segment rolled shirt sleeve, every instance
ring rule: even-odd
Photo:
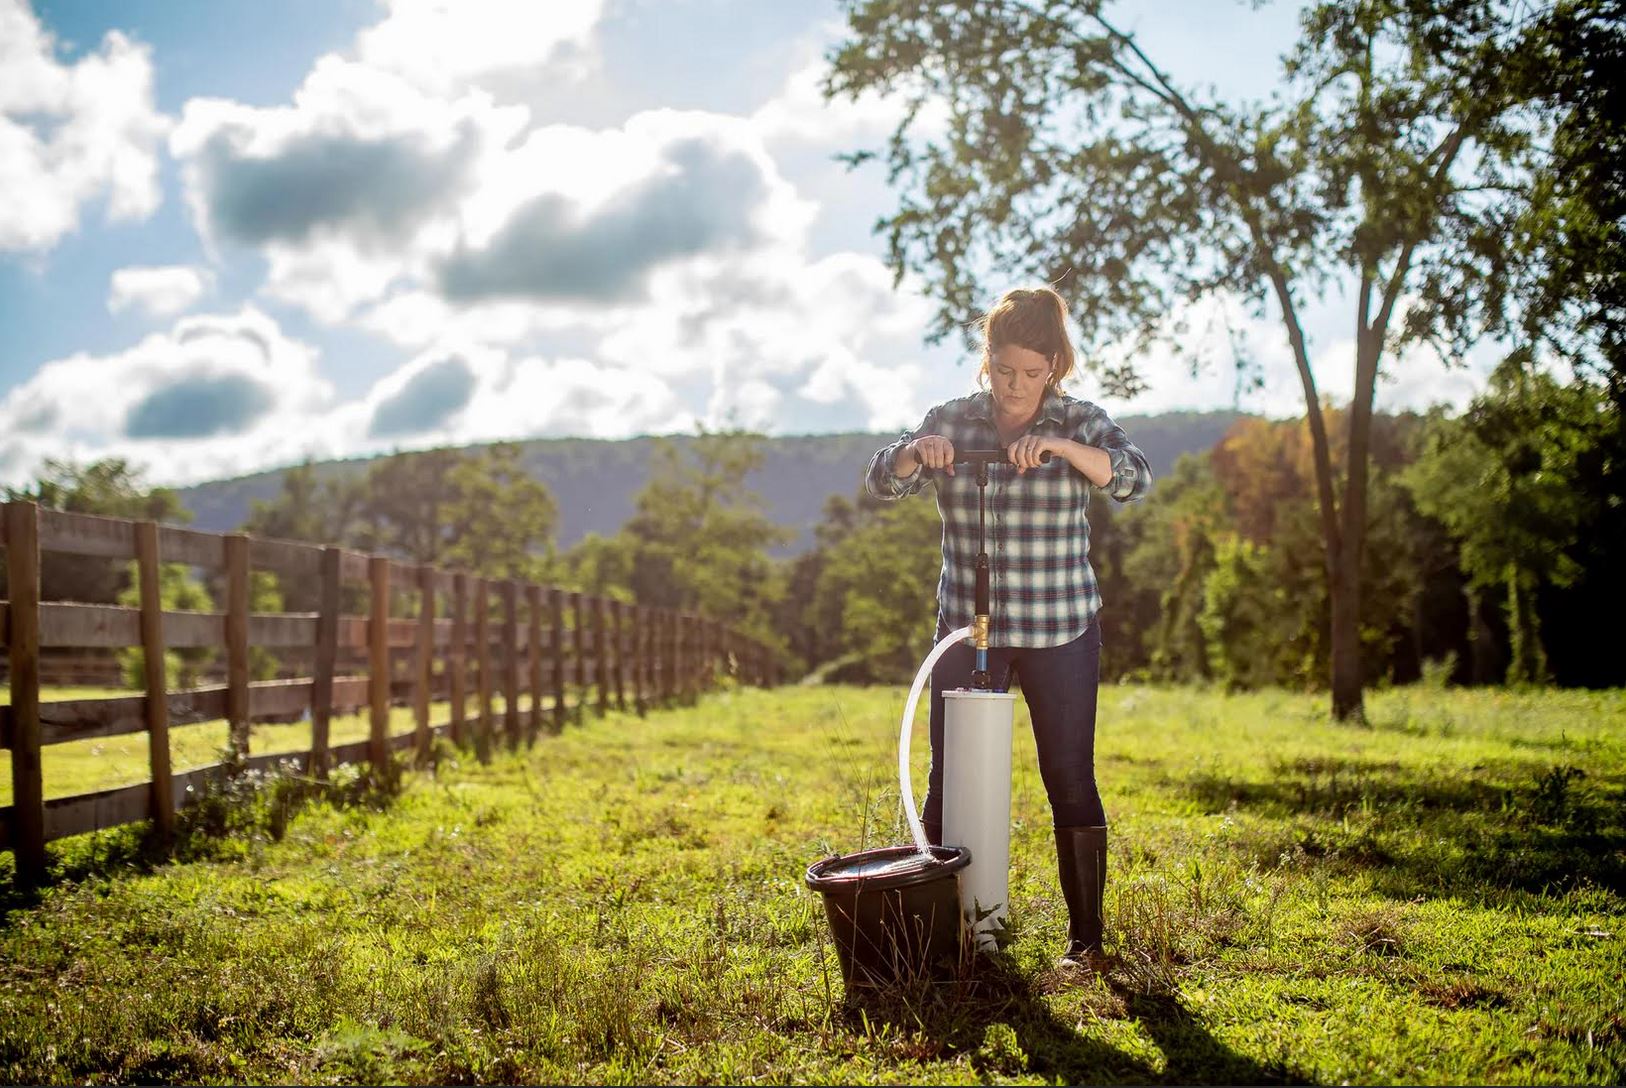
[[[1101,490],[1120,503],[1138,501],[1149,491],[1153,481],[1153,475],[1146,455],[1131,441],[1125,431],[1115,423],[1103,409],[1091,404],[1078,430],[1078,440],[1087,445],[1098,447],[1107,452],[1113,476]]]
[[[937,409],[933,409],[913,431],[903,433],[898,440],[876,452],[870,462],[865,478],[866,491],[873,497],[883,500],[894,500],[918,493],[926,487],[935,472],[918,464],[914,473],[901,479],[895,475],[896,459],[904,447],[921,435],[937,433],[936,422]]]

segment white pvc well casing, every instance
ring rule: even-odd
[[[993,911],[974,927],[979,947],[995,948],[994,932],[1003,926],[1007,915],[1014,694],[960,689],[945,691],[944,752],[943,844],[970,847],[972,861],[960,874],[960,904],[970,924],[978,911]]]

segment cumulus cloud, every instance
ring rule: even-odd
[[[360,33],[356,48],[362,62],[400,74],[431,90],[445,93],[470,80],[550,65],[580,66],[590,63],[587,48],[604,9],[601,0],[553,0],[545,4],[517,4],[509,0],[388,0],[389,13],[384,20]]]
[[[104,355],[78,354],[50,362],[0,400],[0,433],[12,435],[11,458],[29,472],[47,455],[85,460],[120,455],[153,467],[154,479],[191,480],[238,473],[277,456],[296,460],[309,436],[309,422],[330,409],[333,388],[316,373],[316,350],[286,335],[269,316],[251,306],[233,314],[206,314],[180,318],[170,330],[151,334],[124,351]]]
[[[649,268],[669,260],[744,247],[759,238],[751,217],[766,198],[769,185],[757,160],[699,138],[679,140],[664,148],[657,171],[586,215],[557,194],[544,193],[523,206],[484,249],[458,251],[440,266],[440,286],[447,297],[455,301],[500,297],[610,301],[624,300],[640,294]]]
[[[169,384],[155,389],[132,407],[126,418],[124,432],[128,437],[141,439],[196,438],[243,432],[265,415],[274,405],[274,394],[265,383],[242,374],[181,373]]]
[[[104,196],[107,217],[113,220],[138,220],[151,214],[160,202],[156,151],[169,122],[153,108],[152,67],[147,48],[114,31],[107,34],[98,50],[69,65],[57,61],[54,41],[23,0],[0,0],[0,194],[0,250],[46,250],[76,228],[83,205]]]
[[[440,429],[468,404],[476,386],[476,376],[465,359],[454,355],[414,369],[405,379],[400,388],[382,399],[374,409],[367,434],[376,438],[418,434]]]
[[[131,266],[114,271],[111,277],[107,306],[110,312],[117,313],[134,308],[154,317],[171,317],[191,307],[203,294],[212,280],[206,271],[190,266]]]
[[[216,99],[189,100],[169,146],[183,164],[195,217],[208,236],[248,245],[301,244],[318,237],[341,235],[376,248],[398,249],[412,238],[414,229],[457,192],[485,142],[505,138],[523,119],[523,111],[504,113],[480,95],[453,101],[430,98],[394,77],[329,55],[318,62],[288,108],[255,108]]]

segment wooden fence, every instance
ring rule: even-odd
[[[0,545],[5,549],[10,600],[0,602],[0,640],[9,659],[11,704],[0,708],[0,748],[10,749],[14,801],[0,810],[0,848],[13,851],[18,884],[33,886],[44,878],[46,841],[148,819],[164,838],[173,832],[175,812],[208,780],[297,758],[317,780],[334,764],[364,760],[381,767],[402,747],[427,760],[436,734],[463,744],[519,743],[595,704],[599,712],[691,700],[721,673],[758,686],[778,682],[776,663],[765,647],[698,615],[640,606],[547,586],[488,579],[341,549],[53,511],[28,502],[5,503]],[[141,732],[148,735],[151,777],[144,783],[68,797],[43,798],[40,749],[51,744]],[[50,647],[142,647],[146,692],[125,697],[40,702],[39,652]],[[139,608],[41,601],[39,593],[42,552],[136,561],[140,594]],[[158,590],[163,562],[220,571],[225,587],[224,612],[163,611]],[[231,760],[178,774],[171,772],[170,726],[221,719],[227,722]],[[225,649],[227,683],[176,691],[166,689],[165,651],[209,647]],[[256,613],[249,611],[251,570],[274,572],[282,583],[318,587],[317,612]],[[288,720],[309,713],[313,738],[308,752],[250,753],[250,723]],[[250,682],[250,649],[301,651],[313,660],[310,677]],[[369,710],[369,736],[352,744],[329,745],[331,717],[364,707]],[[413,707],[413,731],[392,736],[387,725],[392,702]],[[342,614],[346,585],[366,587],[367,615]],[[344,648],[360,653],[361,674],[336,675]],[[447,720],[431,722],[431,706],[438,698],[450,701]]]

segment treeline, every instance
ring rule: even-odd
[[[745,432],[704,433],[684,444],[662,441],[631,517],[615,535],[591,534],[566,551],[553,546],[559,510],[547,483],[526,473],[516,444],[403,453],[379,459],[363,474],[319,481],[312,464],[289,469],[276,499],[256,502],[240,530],[265,537],[335,544],[499,578],[544,582],[648,605],[701,612],[774,646],[792,674],[861,682],[907,681],[930,646],[939,558],[940,521],[929,497],[882,504],[862,494],[828,497],[813,549],[786,561],[769,554],[790,538],[742,481],[763,461],[763,440]],[[1380,416],[1374,425],[1368,558],[1363,576],[1362,645],[1367,683],[1433,681],[1611,686],[1626,683],[1626,662],[1596,621],[1626,605],[1626,579],[1614,559],[1626,532],[1626,451],[1619,395],[1586,380],[1561,383],[1517,358],[1507,361],[1465,413]],[[1328,678],[1328,598],[1309,436],[1303,423],[1240,417],[1208,452],[1183,456],[1143,503],[1121,507],[1099,496],[1091,505],[1092,555],[1102,585],[1107,678],[1319,689]],[[82,466],[49,461],[35,484],[7,494],[70,511],[186,522],[189,516],[168,489],[147,487],[122,460]],[[132,594],[130,572],[102,561],[61,557],[44,572],[47,598],[119,602]],[[210,609],[219,589],[175,566],[164,573],[165,607]],[[265,575],[254,587],[256,609],[313,610],[314,586],[278,585]],[[179,658],[170,663],[180,681],[209,662]],[[1335,443],[1344,430],[1342,414],[1328,406]]]
[[[1549,683],[1577,686],[1626,685],[1626,660],[1609,620],[1626,606],[1620,542],[1626,541],[1626,446],[1620,393],[1583,379],[1565,384],[1513,357],[1496,371],[1485,392],[1465,412],[1379,416],[1374,425],[1367,556],[1362,583],[1362,652],[1366,682]],[[1092,553],[1103,595],[1104,674],[1109,678],[1214,683],[1238,690],[1269,685],[1325,689],[1329,672],[1329,605],[1309,433],[1303,422],[1242,418],[1206,454],[1183,456],[1144,502],[1123,507],[1097,495],[1091,506]],[[919,499],[882,504],[861,495],[829,500],[817,548],[792,562],[779,627],[795,656],[837,678],[906,681],[929,649],[941,529],[933,503]],[[1328,406],[1335,463],[1343,463],[1344,414]]]

